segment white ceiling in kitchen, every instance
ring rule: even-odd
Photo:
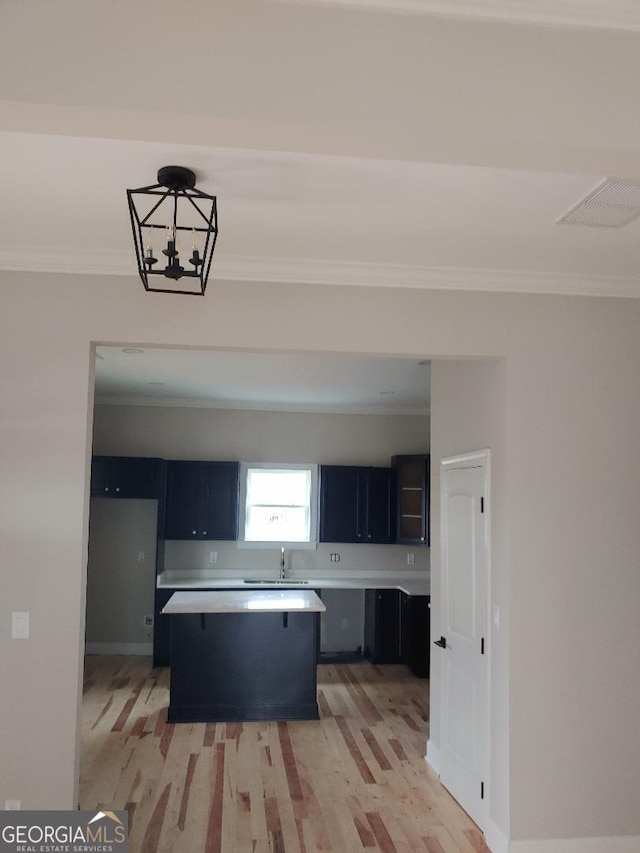
[[[98,346],[96,353],[96,401],[103,402],[154,405],[172,405],[273,410],[425,415],[429,412],[430,390],[430,369],[428,363],[414,359],[392,359],[358,355],[270,353],[190,350],[177,348],[119,347]]]

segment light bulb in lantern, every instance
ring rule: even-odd
[[[195,228],[192,231],[192,255],[190,259],[190,263],[196,268],[202,264],[202,260],[200,257],[199,251],[196,242],[196,233]]]
[[[169,258],[174,258],[178,253],[176,245],[176,231],[174,225],[169,225],[167,229],[167,248],[161,251]]]

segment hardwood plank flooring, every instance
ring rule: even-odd
[[[488,853],[481,832],[443,787],[424,759],[428,728],[428,681],[414,678],[404,666],[325,664],[318,669],[319,721],[197,724],[167,724],[169,669],[152,669],[149,657],[87,656],[85,669],[80,786],[81,809],[129,809],[131,853],[300,853],[376,851],[383,853]]]

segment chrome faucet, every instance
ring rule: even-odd
[[[284,580],[286,576],[285,567],[285,547],[283,546],[281,547],[280,564],[280,578]]]

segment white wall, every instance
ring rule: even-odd
[[[195,459],[236,460],[251,462],[307,462],[326,464],[390,465],[392,454],[429,452],[429,418],[425,416],[371,415],[261,411],[183,407],[96,405],[94,423],[94,452],[98,454],[156,456],[168,459]]]
[[[153,641],[153,629],[144,625],[144,617],[154,613],[155,605],[158,500],[92,498],[90,504],[90,524],[88,549],[86,631],[87,651],[95,653],[150,653]]]
[[[449,456],[487,448],[491,451],[491,557],[490,578],[491,604],[500,607],[501,628],[496,630],[488,616],[489,633],[488,646],[490,678],[491,730],[491,753],[490,782],[487,786],[491,821],[508,836],[509,745],[503,734],[509,727],[508,635],[509,629],[509,575],[507,561],[507,521],[508,515],[506,441],[506,361],[436,361],[432,365],[432,387],[435,398],[432,434],[431,482],[432,486],[431,519],[432,586],[431,613],[432,639],[440,636],[441,605],[440,564],[440,461]],[[435,653],[431,659],[430,713],[429,745],[440,747],[441,655]]]
[[[147,294],[135,279],[4,273],[0,277],[4,308],[0,316],[0,385],[4,407],[0,424],[0,528],[2,585],[0,651],[3,690],[16,700],[0,704],[3,764],[0,773],[0,800],[18,797],[26,808],[69,808],[76,799],[78,706],[83,632],[88,502],[89,414],[92,410],[90,341],[271,349],[275,342],[265,317],[278,316],[278,348],[290,351],[336,351],[451,358],[503,356],[506,364],[506,503],[503,530],[495,532],[508,543],[505,578],[499,579],[493,594],[509,603],[508,658],[496,660],[496,678],[509,685],[509,727],[493,739],[496,789],[510,792],[498,812],[509,813],[511,838],[517,840],[640,835],[640,759],[636,725],[640,714],[640,684],[637,678],[640,528],[636,516],[640,500],[640,302],[623,300],[340,287],[338,312],[335,288],[295,286],[216,282],[204,300]],[[32,613],[32,639],[11,642],[8,627],[14,609]],[[508,742],[510,769],[508,780],[499,776]],[[55,738],[34,738],[44,730],[57,732]]]

